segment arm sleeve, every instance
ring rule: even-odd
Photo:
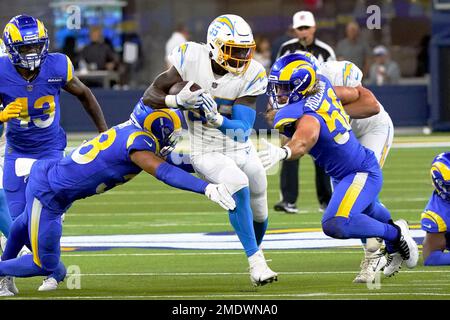
[[[251,134],[251,130],[253,127],[256,117],[256,111],[250,107],[243,105],[238,104],[233,106],[232,111],[232,115],[231,120],[225,117],[223,118],[224,120],[222,124],[218,129],[225,134],[227,134],[227,130],[234,130],[234,140],[241,142],[246,142]]]
[[[205,194],[205,188],[207,187],[208,183],[200,179],[195,177],[179,168],[172,165],[166,162],[164,162],[157,168],[156,173],[156,178],[161,181],[173,187],[184,190],[190,191],[201,194]]]

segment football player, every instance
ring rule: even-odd
[[[5,276],[0,282],[0,296],[11,296],[19,292],[8,276],[24,277],[53,275],[44,282],[46,288],[51,280],[53,288],[66,276],[66,269],[60,259],[60,239],[62,235],[61,215],[69,208],[74,201],[107,191],[119,185],[127,182],[143,170],[170,186],[206,195],[211,200],[219,204],[226,210],[234,210],[235,203],[225,184],[212,184],[195,177],[162,159],[173,150],[178,139],[181,128],[181,122],[175,110],[166,109],[154,110],[140,101],[135,107],[129,120],[112,128],[80,146],[62,159],[51,159],[39,160],[33,163],[34,159],[18,160],[22,162],[20,176],[29,174],[26,195],[26,207],[24,213],[13,222],[9,238],[0,263],[0,276]],[[33,254],[15,258],[24,244],[31,248]],[[25,168],[31,166],[31,172]]]
[[[375,105],[376,108],[367,108],[368,104],[361,103],[361,98],[351,103],[343,105],[344,109],[351,118],[350,122],[353,133],[361,144],[374,152],[380,166],[382,168],[390,149],[393,140],[394,128],[393,123],[389,115],[378,101]],[[318,65],[319,72],[327,78],[333,86],[339,86],[354,87],[360,90],[360,95],[374,96],[368,90],[362,87],[362,81],[363,75],[361,70],[354,63],[347,61],[329,61]],[[354,280],[355,283],[370,283],[374,281],[376,273],[385,266],[386,260],[381,249],[382,242],[381,239],[371,238],[369,239],[363,239],[363,247],[365,252],[365,256],[361,263],[361,270]]]
[[[423,243],[423,260],[425,266],[450,265],[450,253],[443,251],[450,250],[450,233],[447,226],[450,225],[450,152],[445,152],[436,156],[432,163],[431,172],[432,181],[435,189],[424,211],[421,216],[421,229],[427,232]]]
[[[379,237],[386,241],[387,263],[383,274],[390,276],[399,270],[404,260],[409,269],[415,267],[418,259],[418,247],[409,232],[408,224],[403,220],[392,222],[390,212],[376,200],[382,185],[382,176],[380,167],[374,153],[360,144],[351,130],[349,118],[328,79],[317,73],[317,67],[309,62],[303,54],[290,54],[277,60],[273,66],[269,78],[269,89],[275,109],[279,109],[275,114],[274,127],[291,139],[286,145],[280,148],[265,141],[267,149],[260,151],[259,155],[266,170],[284,159],[297,159],[308,153],[320,164],[334,180],[335,188],[330,202],[322,219],[322,227],[325,234],[338,239]],[[360,94],[357,88],[346,88],[353,89],[355,97],[349,100],[356,100]]]
[[[42,159],[59,159],[63,157],[63,153],[66,146],[66,135],[60,124],[60,92],[61,88],[77,97],[94,122],[99,132],[107,131],[107,126],[100,107],[92,92],[75,76],[72,63],[66,55],[58,53],[49,53],[49,41],[46,28],[40,20],[27,15],[19,15],[12,18],[4,28],[3,39],[8,57],[0,57],[0,102],[5,106],[0,121],[9,123],[6,129],[6,153],[4,167],[3,184],[10,213],[13,220],[21,214],[25,207],[25,198],[26,180],[16,174],[17,167],[16,160],[21,158]]]
[[[144,94],[144,103],[160,108],[169,107],[184,110],[189,130],[191,146],[190,160],[196,172],[205,177],[207,181],[232,185],[231,191],[236,202],[236,209],[229,212],[229,220],[243,246],[249,262],[251,283],[256,286],[272,282],[277,279],[277,274],[268,267],[260,246],[267,228],[268,219],[267,196],[266,192],[267,182],[264,169],[253,145],[249,138],[256,118],[256,101],[258,96],[266,92],[267,78],[264,66],[252,59],[255,48],[255,44],[251,28],[244,19],[237,15],[225,14],[214,19],[207,29],[207,44],[187,42],[174,49],[169,57],[172,67],[158,76]],[[182,81],[192,81],[176,95],[167,94],[172,85]],[[192,92],[190,88],[193,81],[203,89]]]

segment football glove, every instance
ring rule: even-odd
[[[204,111],[205,117],[208,123],[211,127],[217,128],[221,126],[223,122],[223,117],[218,111],[217,103],[215,101],[212,96],[208,93],[203,93],[201,96],[201,102],[198,106]]]
[[[178,108],[188,110],[194,109],[198,108],[198,105],[201,101],[201,95],[204,91],[204,89],[199,89],[195,91],[191,91],[190,88],[193,84],[193,81],[189,81],[179,93],[175,95],[167,95],[165,98],[165,102],[167,107],[174,108]]]
[[[24,106],[15,100],[7,105],[0,113],[0,121],[2,122],[6,122],[14,118],[18,118],[23,107]]]
[[[280,161],[289,159],[291,156],[291,149],[287,146],[279,147],[274,145],[270,143],[265,139],[261,139],[262,144],[265,145],[266,148],[258,152],[258,156],[260,159],[266,171],[271,168]]]
[[[208,184],[205,190],[205,194],[207,198],[214,202],[218,203],[220,206],[226,210],[234,210],[236,206],[235,202],[225,184]]]

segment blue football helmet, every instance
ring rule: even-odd
[[[43,23],[39,20],[33,17],[26,15],[19,15],[12,18],[5,27],[3,35],[3,41],[10,60],[16,66],[30,70],[34,70],[40,66],[48,55],[49,41],[47,31]]]
[[[440,197],[446,200],[450,200],[450,152],[444,152],[435,157],[432,163],[431,170],[430,172],[433,184],[437,192]]]
[[[153,109],[145,105],[141,98],[134,108],[130,118],[133,124],[144,131],[150,134],[158,144],[157,152],[164,157],[174,150],[181,137],[181,117],[178,109],[171,109],[167,108],[161,109]]]
[[[303,53],[294,53],[283,56],[276,60],[272,67],[268,78],[269,82],[267,94],[271,97],[272,105],[274,109],[279,109],[291,103],[295,103],[303,99],[308,92],[315,86],[316,80],[317,67],[316,60],[311,58],[312,54],[305,52]]]

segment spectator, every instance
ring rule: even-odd
[[[400,70],[398,64],[390,59],[388,49],[380,44],[379,46],[375,47],[373,51],[374,59],[374,63],[370,66],[369,77],[370,84],[380,85],[389,84],[398,84],[400,77]]]
[[[255,53],[253,58],[257,61],[263,65],[267,72],[268,71],[269,71],[271,67],[271,46],[269,41],[268,38],[264,37],[257,37],[255,40],[256,44],[256,48]]]
[[[349,22],[346,27],[346,37],[338,42],[336,51],[338,60],[347,60],[352,62],[360,68],[362,69],[364,74],[367,74],[369,66],[370,49],[369,46],[365,40],[361,38],[360,33],[360,29],[359,25],[355,22]]]
[[[102,30],[100,26],[93,26],[90,30],[90,37],[91,43],[83,48],[80,55],[82,60],[86,63],[89,70],[115,70],[118,65],[118,59],[116,55],[112,49],[110,45],[106,44],[104,40]]]
[[[293,53],[300,51],[307,51],[311,53],[321,62],[336,60],[335,54],[332,48],[327,44],[315,38],[316,26],[314,15],[308,11],[301,11],[294,14],[292,27],[295,29],[296,38],[288,41],[283,44],[280,49],[277,58],[286,54]],[[289,213],[298,213],[296,202],[298,197],[299,189],[298,172],[299,174],[299,159],[292,161],[283,161],[280,175],[281,201],[274,206],[275,211],[283,211]],[[321,167],[315,164],[315,174],[316,188],[320,212],[325,210],[331,197],[332,191],[330,178]]]
[[[78,68],[79,55],[76,49],[76,38],[73,36],[68,36],[64,39],[64,43],[62,49],[62,53],[68,56],[72,62],[75,69],[79,69]]]
[[[179,24],[174,31],[171,36],[167,41],[165,47],[165,58],[168,69],[171,65],[167,58],[173,50],[173,49],[177,47],[183,43],[188,41],[189,39],[189,32],[185,25],[183,24]]]

